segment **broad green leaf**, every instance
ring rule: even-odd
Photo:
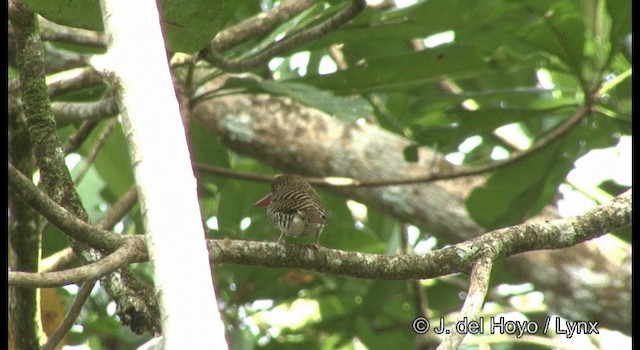
[[[99,0],[67,0],[63,1],[57,0],[25,0],[24,3],[28,5],[32,10],[50,21],[63,25],[97,31],[103,31],[104,29],[100,4]]]
[[[228,151],[218,140],[216,136],[206,129],[198,119],[189,119],[189,126],[192,157],[197,163],[213,165],[220,167],[229,168],[230,166],[230,161]],[[226,179],[225,177],[220,180]]]
[[[76,184],[76,190],[89,217],[89,222],[96,223],[104,214],[104,210],[100,208],[106,204],[107,204],[105,199],[101,195],[101,191],[107,185],[104,181],[93,167],[89,167],[89,168],[79,183]],[[77,164],[71,172],[72,179],[75,178],[80,169],[84,168],[86,164],[86,160],[83,159]]]
[[[360,118],[367,117],[373,113],[373,108],[367,99],[357,96],[349,96],[351,97],[338,96],[329,91],[325,91],[308,84],[301,83],[294,79],[291,81],[258,81],[254,79],[234,78],[229,78],[223,88],[231,90],[241,88],[253,93],[268,93],[274,95],[286,96],[307,106],[315,108],[346,122],[350,122]]]
[[[632,11],[631,6],[632,2],[623,0],[607,0],[606,3],[607,8],[610,18],[610,26],[611,24],[609,42],[612,48],[611,53],[612,56],[616,54],[621,48],[624,43],[624,38],[631,34],[631,15]]]
[[[354,67],[328,75],[306,77],[298,81],[313,85],[321,89],[331,90],[338,94],[362,94],[372,92],[388,91],[398,89],[410,89],[420,84],[434,83],[443,78],[453,79],[475,77],[492,72],[492,69],[487,62],[485,53],[473,47],[464,47],[456,45],[450,45],[427,50],[398,55],[373,58],[363,66]]]
[[[191,1],[185,0],[163,0],[159,2],[161,8],[163,25],[169,50],[173,52],[179,52],[194,53],[208,44],[220,28],[223,15],[223,0],[195,0]],[[49,20],[58,24],[98,31],[104,31],[104,27],[99,0],[68,0],[64,1],[36,0],[28,0],[24,2],[33,10]]]
[[[535,20],[529,23],[523,23],[519,31],[518,36],[525,42],[534,47],[554,55],[564,62],[569,69],[578,77],[583,81],[583,72],[582,72],[585,36],[584,33],[584,25],[580,8],[573,3],[568,1],[562,2],[549,2],[531,3]]]
[[[380,253],[384,251],[384,243],[379,241],[378,237],[367,230],[356,228],[354,220],[344,198],[333,195],[319,189],[319,194],[323,203],[329,214],[326,225],[321,236],[321,245],[327,247],[350,251],[356,251],[372,253]]]
[[[321,90],[309,85],[293,82],[284,82],[262,81],[257,84],[269,93],[287,96],[306,105],[323,111],[343,121],[348,122],[371,115],[373,111],[371,106],[367,100],[356,96],[350,97],[346,97],[336,96],[330,92]]]
[[[207,45],[215,36],[221,25],[224,0],[163,0],[159,2],[162,10],[162,21],[166,35],[167,45],[170,51],[177,52],[194,53]]]
[[[477,110],[471,111],[460,108],[455,109],[441,115],[435,114],[431,114],[415,120],[415,125],[411,126],[415,140],[423,144],[446,144],[450,142],[460,143],[469,137],[477,135],[484,135],[488,136],[492,131],[501,126],[513,123],[537,120],[541,118],[555,115],[559,112],[569,110],[568,107],[574,108],[574,106],[559,106],[554,108],[534,109],[502,108],[481,108]]]
[[[108,201],[114,201],[126,192],[135,182],[127,145],[122,128],[121,124],[117,123],[105,141],[93,164],[95,168],[106,183],[105,192],[102,193]],[[102,130],[102,128],[97,128],[90,136],[80,149],[80,153],[86,157],[88,153],[92,150],[101,133],[96,130]]]
[[[266,218],[266,208],[254,208],[253,204],[269,192],[269,184],[234,179],[226,182],[220,192],[220,199],[217,212],[218,226],[222,237],[228,237],[232,239],[245,239],[276,240],[281,232],[270,223],[262,220],[260,228],[254,228],[248,232],[241,230],[240,225],[241,221],[246,217],[251,218],[258,216],[262,216]],[[260,238],[256,237],[247,237],[251,232],[255,232],[255,229],[259,231]],[[240,167],[235,170],[252,172],[248,168]]]
[[[472,191],[467,200],[467,209],[474,220],[487,229],[492,229],[517,224],[539,212],[544,206],[548,204],[557,193],[558,186],[565,180],[567,174],[573,167],[573,162],[590,150],[611,145],[611,140],[619,131],[620,124],[613,120],[596,114],[586,119],[586,123],[574,128],[561,139],[549,145],[543,149],[515,163],[496,171],[484,185]]]
[[[525,219],[534,215],[551,200],[557,189],[559,182],[565,178],[573,163],[571,155],[563,154],[560,144],[556,142],[518,162],[496,171],[484,185],[473,190],[467,199],[467,208],[470,215],[475,221],[488,230],[504,227],[520,223]]]

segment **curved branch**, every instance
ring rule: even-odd
[[[524,159],[529,156],[534,154],[561,138],[587,116],[591,113],[592,106],[579,107],[570,118],[546,135],[538,139],[534,145],[524,151],[516,152],[509,158],[484,165],[468,168],[462,168],[440,173],[432,173],[426,176],[421,177],[398,179],[361,181],[355,180],[351,183],[340,184],[332,186],[355,187],[371,187],[397,185],[421,183],[431,182],[440,180],[453,179],[462,177],[482,174],[499,169],[517,162]],[[325,185],[332,185],[330,182]]]
[[[93,164],[108,137],[111,133],[117,124],[116,118],[109,120],[105,126],[87,154],[85,163],[82,167],[77,173],[74,179],[74,183],[79,183]]]
[[[137,190],[135,186],[131,186],[112,206],[105,214],[96,224],[96,227],[107,230],[113,228],[133,207],[137,203],[138,197]]]
[[[493,257],[483,257],[474,264],[471,272],[469,289],[462,308],[454,324],[461,322],[466,322],[477,319],[485,300],[489,285],[489,280],[493,264]],[[446,334],[444,339],[437,349],[457,349],[464,338],[466,334],[457,332],[453,326],[449,333]]]
[[[138,262],[142,262],[148,260],[146,253],[145,243],[143,238],[138,236],[130,236],[126,243],[123,244],[112,253],[97,261],[80,267],[61,271],[42,273],[32,273],[13,271],[9,271],[9,285],[22,287],[41,288],[59,287],[70,284],[84,282],[90,280],[98,279],[124,266],[129,263]]]
[[[52,335],[48,337],[47,341],[40,350],[52,350],[56,348],[58,344],[64,337],[70,329],[77,318],[97,281],[98,280],[87,280],[82,286],[78,292],[76,298],[73,303],[63,321]]]
[[[107,230],[112,228],[117,222],[121,220],[124,216],[137,202],[138,197],[136,188],[133,185],[123,196],[119,198],[105,214],[95,225],[97,228]],[[39,272],[48,272],[60,270],[74,258],[77,257],[71,248],[66,248],[46,258],[41,260]]]
[[[111,251],[115,250],[123,241],[122,237],[109,231],[99,229],[77,218],[63,208],[42,192],[22,174],[9,163],[8,171],[10,190],[14,191],[35,209],[52,223],[61,229],[72,238],[96,248]]]
[[[97,120],[90,120],[84,122],[68,139],[64,147],[64,153],[68,155],[70,153],[78,149],[82,144],[90,135],[93,130],[99,123]]]
[[[245,41],[252,39],[260,38],[265,36],[279,25],[290,19],[312,6],[316,2],[313,0],[291,0],[283,3],[278,7],[256,16],[251,17],[244,21],[226,29],[218,33],[207,50],[222,52],[234,47]]]
[[[366,6],[366,1],[362,0],[353,0],[351,5],[339,12],[333,17],[320,24],[301,33],[294,35],[283,40],[250,57],[236,60],[229,60],[215,51],[210,49],[203,53],[205,58],[218,67],[226,71],[245,71],[265,63],[272,58],[302,44],[313,40],[324,35],[333,30],[345,24],[363,11]]]

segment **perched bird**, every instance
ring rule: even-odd
[[[267,206],[267,215],[269,219],[281,232],[278,242],[282,241],[283,235],[298,237],[303,236],[311,236],[315,235],[316,239],[315,247],[319,247],[319,241],[320,235],[325,225],[327,214],[320,201],[319,197],[307,181],[298,175],[288,174],[277,176],[271,185],[271,192],[254,204],[254,207],[262,207]]]

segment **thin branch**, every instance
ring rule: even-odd
[[[290,0],[283,3],[278,7],[261,14],[249,18],[237,24],[218,33],[211,43],[211,45],[208,49],[218,52],[222,52],[230,49],[248,40],[264,37],[281,24],[296,16],[316,3],[314,0]]]
[[[118,199],[104,216],[94,225],[98,228],[108,230],[110,229],[126,215],[137,202],[138,197],[136,188],[133,185],[123,196]],[[42,260],[40,264],[40,268],[39,272],[46,272],[57,271],[68,264],[76,256],[70,247],[65,249],[54,254]]]
[[[344,71],[348,69],[348,65],[344,56],[344,54],[342,51],[342,46],[344,45],[338,45],[334,44],[329,47],[328,50],[329,55],[336,64],[337,67],[339,71]]]
[[[482,308],[489,286],[489,280],[494,260],[490,257],[484,257],[475,262],[471,272],[469,290],[462,308],[454,325],[460,322],[467,322],[477,319]],[[441,350],[457,349],[466,334],[464,333],[459,333],[453,328],[445,337],[442,343],[438,346],[437,350]]]
[[[196,163],[194,166],[198,171],[212,175],[214,175],[244,180],[263,182],[272,182],[276,176],[257,174],[259,173],[250,173],[237,171],[229,169],[206,164],[202,164]]]
[[[58,287],[100,278],[130,263],[147,261],[148,257],[146,251],[144,238],[140,236],[127,236],[126,242],[112,253],[95,262],[79,267],[56,272],[36,273],[9,271],[9,285],[22,287],[43,288]]]
[[[132,186],[118,200],[100,220],[95,226],[99,228],[107,230],[112,228],[117,223],[130,211],[137,202],[138,198],[136,187]]]
[[[428,305],[426,295],[424,289],[419,280],[413,280],[409,282],[409,286],[411,290],[414,302],[416,314],[427,319],[428,315]],[[403,228],[401,235],[401,239],[400,254],[405,255],[413,255],[413,250],[409,240],[408,224],[404,223]]]
[[[98,120],[88,120],[81,125],[74,134],[73,134],[68,138],[67,142],[64,146],[64,153],[68,154],[78,149],[82,144],[89,136],[93,130],[99,122]]]
[[[64,319],[53,334],[48,338],[46,343],[42,348],[42,350],[53,350],[64,337],[73,325],[73,324],[78,317],[84,304],[90,295],[91,292],[97,281],[98,280],[86,280],[78,292],[76,297],[68,312]]]
[[[11,0],[8,4],[9,20],[14,33],[14,44],[9,55],[14,57],[19,76],[19,93],[22,104],[13,103],[15,107],[9,121],[12,131],[10,144],[15,147],[19,145],[21,149],[12,149],[9,155],[21,170],[31,173],[33,167],[30,163],[34,155],[41,172],[41,183],[46,190],[56,194],[56,199],[68,206],[71,210],[76,209],[73,194],[63,187],[69,183],[63,179],[64,175],[57,176],[64,166],[62,148],[56,134],[48,97],[46,91],[43,46],[37,31],[38,25],[36,14],[21,1]],[[31,271],[37,271],[41,233],[38,229],[38,219],[28,208],[29,201],[23,197],[20,201],[12,192],[9,197],[16,220],[10,227],[9,243],[13,250],[12,267]],[[13,340],[13,346],[18,349],[33,349],[39,347],[41,328],[41,324],[38,320],[38,304],[35,291],[18,288],[9,288],[9,333]],[[59,180],[60,188],[55,180]],[[19,174],[18,169],[12,169]]]
[[[347,23],[365,9],[366,5],[366,1],[362,0],[353,0],[352,4],[339,12],[333,17],[318,25],[305,31],[286,38],[275,44],[250,57],[242,59],[230,60],[213,50],[208,50],[202,54],[206,59],[216,66],[226,71],[245,71],[263,64],[272,58],[305,43],[316,39],[330,32]]]
[[[488,172],[513,164],[527,157],[536,153],[562,137],[587,116],[591,111],[591,107],[581,107],[568,119],[562,124],[555,129],[539,139],[535,144],[525,151],[515,152],[510,158],[483,165],[470,168],[464,168],[446,172],[438,173],[432,173],[426,176],[407,178],[383,180],[370,180],[366,181],[342,177],[336,178],[327,177],[323,178],[306,178],[310,184],[319,186],[352,187],[377,187],[397,185],[406,185],[420,183],[425,183],[458,178],[468,176],[476,175]],[[195,164],[196,169],[205,173],[239,179],[266,182],[273,182],[274,176],[265,175],[241,172],[209,165],[201,164]]]
[[[86,161],[82,168],[77,174],[74,180],[75,183],[79,183],[95,160],[99,153],[99,152],[116,125],[117,125],[117,119],[111,119],[102,131],[92,148],[87,154]]]
[[[361,181],[354,179],[352,183],[342,184],[323,183],[317,182],[314,184],[321,185],[348,187],[372,187],[421,183],[431,182],[481,174],[496,170],[515,163],[525,158],[538,152],[548,146],[562,137],[585,118],[592,111],[590,106],[579,108],[572,116],[559,126],[541,138],[532,146],[524,151],[513,153],[510,158],[475,167],[458,169],[449,172],[437,173],[433,173],[426,176],[404,179]],[[311,179],[309,183],[314,183]]]
[[[115,250],[121,244],[123,240],[121,236],[105,230],[99,229],[77,218],[64,208],[60,206],[35,186],[10,163],[8,169],[10,190],[15,192],[52,223],[60,228],[69,236],[81,242],[96,248],[111,251]]]

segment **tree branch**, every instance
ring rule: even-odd
[[[82,286],[78,292],[76,297],[65,318],[52,335],[48,337],[47,341],[41,350],[53,350],[64,337],[70,329],[77,318],[97,281],[98,280],[87,280]]]
[[[122,237],[109,231],[99,229],[77,218],[65,209],[60,206],[37,188],[23,175],[10,164],[8,168],[10,190],[14,191],[53,224],[60,228],[68,235],[78,241],[96,248],[108,251],[112,251],[119,247],[122,242]]]
[[[72,102],[56,102],[52,104],[52,110],[57,124],[64,125],[72,122],[87,121],[94,121],[99,120],[117,115],[119,112],[117,101],[113,98],[107,98],[94,102],[84,102],[80,103]]]
[[[130,263],[137,262],[142,262],[148,260],[144,241],[141,237],[135,236],[129,236],[126,242],[112,253],[95,262],[76,268],[53,272],[41,273],[29,273],[25,272],[9,271],[9,284],[12,285],[22,287],[43,288],[56,287],[98,279]]]
[[[82,123],[78,128],[75,133],[70,136],[69,137],[66,144],[64,146],[64,153],[68,155],[70,153],[78,149],[82,144],[89,136],[93,130],[99,123],[97,120],[92,121],[90,120]]]
[[[363,11],[366,6],[366,1],[362,0],[353,0],[351,5],[339,12],[333,17],[320,24],[301,33],[288,37],[250,57],[242,59],[233,60],[229,60],[215,51],[210,49],[203,53],[204,58],[211,62],[214,65],[226,71],[245,71],[263,64],[272,58],[276,56],[292,49],[302,44],[316,39],[345,24]]]
[[[98,228],[107,230],[112,229],[115,224],[122,219],[127,212],[137,203],[137,192],[135,186],[133,186],[122,196],[118,200],[100,220],[95,226]],[[76,257],[71,248],[67,248],[40,261],[40,268],[39,272],[49,272],[59,270],[75,257]]]
[[[629,190],[608,203],[595,208],[575,217],[554,220],[543,224],[522,224],[493,231],[474,239],[421,255],[399,255],[393,256],[344,251],[304,245],[222,239],[218,240],[208,240],[207,244],[211,260],[217,263],[232,263],[273,268],[301,268],[325,273],[370,279],[394,280],[429,279],[454,273],[465,272],[473,268],[487,268],[488,261],[483,259],[503,258],[522,253],[546,249],[562,249],[598,237],[631,224],[631,209],[632,191]],[[44,286],[48,287],[61,285],[56,283],[73,283],[59,277],[60,273],[38,274],[9,272],[9,284],[26,283],[30,286]],[[141,236],[128,236],[118,252],[127,256],[128,262],[141,262],[148,259],[144,242]],[[74,274],[74,283],[94,277],[88,269],[78,268],[83,270],[84,278]],[[469,290],[477,290],[473,280]],[[37,282],[38,276],[47,276],[40,278],[42,282]],[[123,258],[120,263],[127,261]]]
[[[93,163],[97,157],[108,137],[118,123],[115,118],[108,121],[104,128],[96,140],[94,144],[87,154],[84,165],[77,173],[74,179],[74,182],[79,183],[90,168]]]
[[[459,322],[467,322],[477,319],[482,309],[489,286],[489,281],[493,263],[493,258],[489,256],[485,256],[474,263],[471,273],[469,289],[462,308],[454,325]],[[444,339],[437,349],[440,350],[457,349],[467,333],[458,333],[454,326],[449,333],[445,335]]]
[[[313,5],[315,0],[290,0],[284,2],[278,7],[256,16],[251,17],[233,26],[219,32],[206,50],[221,52],[228,50],[248,40],[260,38],[265,36],[279,25],[299,14]]]

